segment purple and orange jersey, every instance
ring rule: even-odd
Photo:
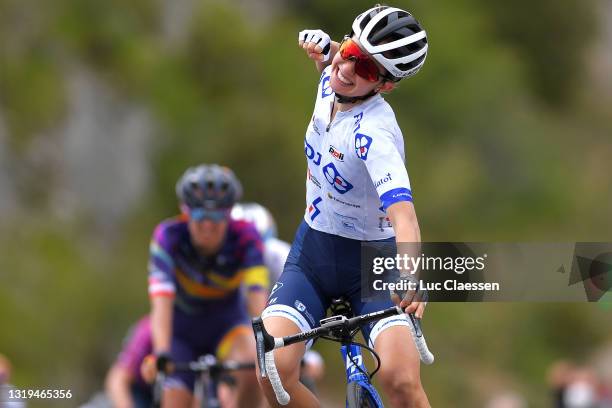
[[[229,220],[225,239],[221,249],[215,256],[202,256],[191,243],[186,217],[179,216],[160,223],[155,230],[150,244],[149,275],[149,293],[150,297],[161,296],[175,296],[175,306],[187,314],[199,314],[209,312],[221,304],[230,304],[241,301],[241,285],[245,285],[248,290],[258,290],[267,289],[269,285],[268,271],[263,262],[263,243],[253,224],[243,221]]]

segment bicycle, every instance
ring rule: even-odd
[[[284,389],[274,361],[273,350],[296,343],[321,338],[341,343],[340,350],[345,365],[347,379],[346,408],[353,408],[369,407],[374,408],[383,408],[383,403],[377,391],[370,382],[380,367],[380,358],[373,349],[363,344],[352,341],[362,325],[382,319],[389,316],[400,315],[404,313],[398,306],[360,316],[354,316],[349,304],[343,298],[332,301],[332,316],[320,320],[320,326],[308,331],[285,337],[276,338],[267,333],[260,316],[253,319],[252,324],[256,339],[257,355],[257,361],[262,379],[268,376],[279,405],[288,405],[291,396]],[[415,344],[421,360],[424,364],[432,364],[435,358],[428,348],[418,320],[410,313],[410,327]],[[376,360],[376,369],[369,375],[362,358],[361,348],[370,351]]]
[[[214,355],[203,355],[198,360],[189,362],[182,362],[173,363],[172,372],[177,371],[193,371],[197,376],[194,388],[194,397],[199,399],[201,408],[217,408],[221,406],[217,395],[217,388],[220,382],[232,383],[232,377],[227,375],[238,370],[255,370],[255,363],[242,363],[234,361],[218,361]],[[166,375],[165,373],[161,372],[157,374],[154,388],[153,407],[158,408],[161,406],[161,400],[163,385]]]

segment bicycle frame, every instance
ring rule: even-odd
[[[218,378],[220,373],[214,373],[209,370],[202,370],[197,374],[193,392],[194,398],[200,398],[200,408],[220,408],[220,402],[218,398],[217,389],[219,383]],[[216,361],[213,356],[207,355],[199,357],[198,362],[210,364],[216,364]]]
[[[376,407],[383,408],[383,403],[378,393],[375,388],[371,383],[367,374],[368,372],[363,360],[361,349],[358,345],[352,344],[342,344],[340,350],[346,369],[347,384],[356,383],[361,387],[367,390],[369,396]],[[348,408],[348,399],[346,402]]]

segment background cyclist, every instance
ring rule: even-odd
[[[396,8],[377,6],[359,15],[352,24],[352,32],[341,44],[335,43],[322,30],[305,30],[299,33],[299,42],[322,73],[317,91],[314,113],[306,131],[305,154],[307,158],[306,209],[303,222],[298,229],[282,275],[273,289],[263,317],[266,328],[273,336],[284,336],[307,330],[318,324],[332,298],[343,295],[348,298],[355,313],[364,314],[392,306],[391,300],[363,303],[360,294],[360,249],[362,241],[420,242],[420,234],[404,159],[403,137],[392,110],[379,93],[392,91],[398,81],[416,73],[424,63],[427,51],[427,37],[419,23],[407,12]],[[429,403],[420,381],[419,358],[412,340],[407,317],[403,315],[384,319],[374,325],[361,328],[364,335],[380,355],[382,364],[379,378],[394,407],[428,407]],[[301,343],[275,351],[275,359],[284,385],[291,397],[291,407],[314,407],[320,405],[315,397],[297,380],[297,367],[306,347]],[[401,306],[421,318],[426,304],[413,300],[408,293],[401,301]],[[274,406],[278,405],[268,381],[261,380],[268,402]]]
[[[204,354],[216,354],[218,358],[246,362],[255,361],[255,348],[249,317],[261,313],[267,298],[268,272],[263,263],[263,244],[253,224],[230,219],[230,210],[241,194],[241,184],[230,169],[213,164],[188,168],[175,187],[183,215],[162,222],[155,229],[150,246],[149,275],[149,292],[151,300],[151,321],[154,350],[157,356],[157,368],[165,370],[171,361],[191,361]],[[172,373],[164,385],[163,406],[186,407],[192,405],[192,392],[195,378],[193,373]],[[256,407],[262,398],[253,372],[236,373],[238,405],[242,407]]]
[[[148,359],[144,363],[145,357],[150,357],[153,349],[151,334],[150,319],[148,315],[143,317],[130,328],[117,359],[108,371],[105,383],[106,394],[111,401],[110,405],[118,408],[133,407],[150,407],[152,403],[152,390],[151,385],[155,375],[155,362]],[[231,219],[246,221],[254,224],[264,243],[264,262],[270,273],[271,280],[275,281],[281,273],[290,248],[290,244],[277,238],[277,230],[275,221],[270,212],[264,207],[256,203],[237,203],[231,210]],[[302,381],[311,386],[323,377],[324,363],[320,355],[314,350],[309,350],[304,357],[304,366],[302,370]],[[220,395],[226,401],[233,400],[226,388]],[[141,365],[145,374],[146,382],[141,373]]]
[[[152,388],[142,377],[140,368],[145,357],[151,354],[153,349],[151,337],[150,320],[148,315],[141,318],[134,326],[130,328],[128,335],[124,341],[123,349],[107,374],[105,385],[106,394],[111,401],[114,408],[149,408],[152,404]]]

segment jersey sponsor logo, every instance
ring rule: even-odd
[[[270,293],[269,299],[277,290],[278,290],[283,287],[283,283],[281,282],[276,282],[273,287]]]
[[[393,226],[392,225],[389,217],[379,217],[379,222],[378,227],[381,232],[384,232],[385,228],[389,228]]]
[[[363,160],[367,160],[367,156],[371,146],[372,142],[372,138],[366,135],[359,133],[355,134],[355,150],[358,158]]]
[[[344,205],[355,208],[361,208],[361,205],[347,202],[338,198],[334,196],[330,193],[328,191],[327,197],[330,199]]]
[[[362,355],[350,356],[349,357],[347,354],[345,363],[348,370],[350,374],[357,372],[358,369],[357,366],[361,367],[362,365],[363,367],[363,359]]]
[[[333,93],[333,91],[330,86],[330,77],[331,76],[327,75],[322,78],[321,83],[321,98],[325,98],[329,96]]]
[[[375,183],[375,188],[377,188],[382,185],[388,182],[388,181],[392,181],[392,178],[390,173],[387,173],[387,175],[381,179],[376,182]]]
[[[308,211],[311,221],[315,221],[313,220],[319,215],[321,211],[320,210],[317,206],[322,200],[322,198],[321,197],[317,197],[308,207]]]
[[[340,223],[344,229],[350,230],[352,231],[356,231],[355,222],[359,221],[358,220],[357,218],[344,215],[334,212],[335,218],[339,219]]]
[[[380,198],[382,205],[381,209],[384,213],[388,207],[393,204],[399,201],[412,201],[412,194],[411,190],[401,187],[403,188],[396,188],[386,192],[380,196]]]
[[[339,194],[344,194],[352,189],[353,185],[344,178],[339,172],[333,163],[328,163],[322,170],[327,180],[334,188]]]
[[[355,128],[353,129],[353,133],[356,133],[360,128],[360,123],[363,117],[363,112],[358,113],[360,114],[354,115],[355,121]]]
[[[412,197],[410,193],[407,191],[403,191],[401,192],[397,192],[392,194],[392,198]]]
[[[304,312],[306,310],[306,306],[299,300],[296,300],[294,304],[297,310],[301,312]]]
[[[345,161],[344,160],[344,154],[337,150],[334,146],[330,145],[328,150],[332,157],[341,162]]]
[[[313,183],[314,185],[320,189],[321,187],[321,185],[317,178],[314,176],[310,170],[310,168],[307,168],[307,179]]]
[[[343,228],[344,228],[348,230],[355,231],[356,231],[356,227],[355,227],[354,223],[347,221],[343,220],[341,221]]]
[[[322,156],[321,153],[315,152],[314,148],[304,139],[304,151],[307,158],[308,159],[313,162],[316,166],[320,166]]]
[[[309,320],[310,324],[314,326],[315,325],[314,318],[310,312],[308,312],[306,307],[300,300],[296,300],[294,303],[294,307],[303,315]]]

